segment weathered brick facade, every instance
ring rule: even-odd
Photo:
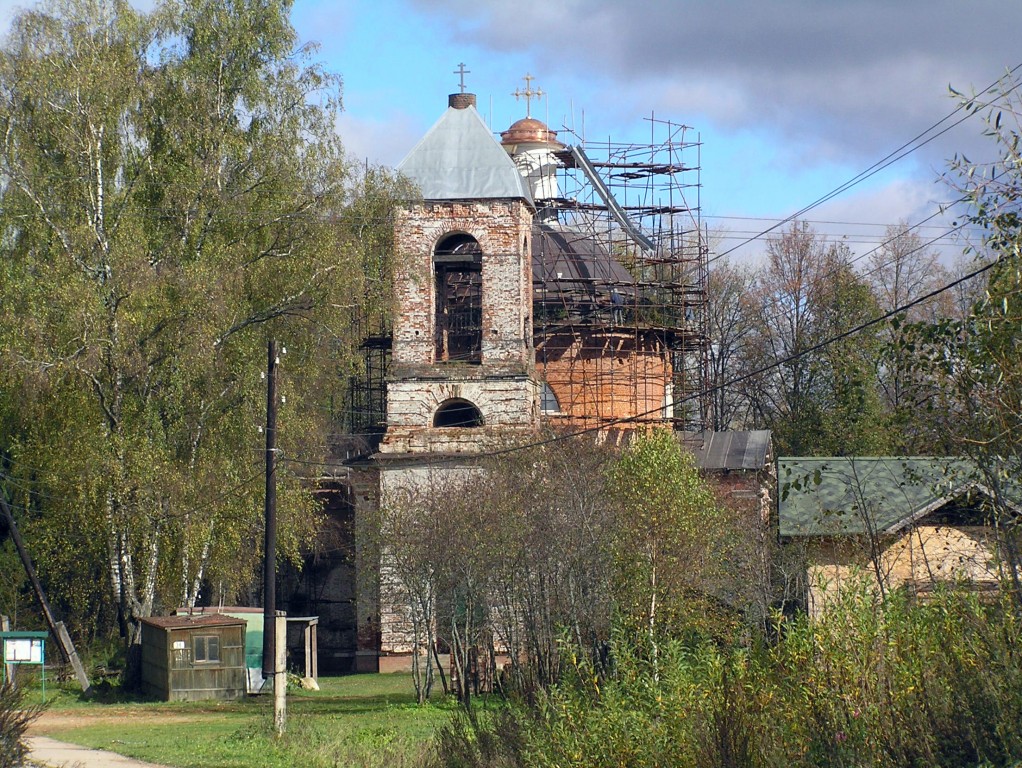
[[[465,473],[465,467],[450,463],[438,468],[424,468],[415,458],[478,453],[517,432],[526,433],[537,428],[539,421],[539,385],[536,378],[532,336],[531,207],[524,199],[491,199],[470,201],[428,201],[400,209],[395,222],[395,319],[391,368],[387,385],[388,427],[378,453],[382,502],[398,488],[428,488],[437,472],[447,478]],[[437,248],[451,236],[469,236],[477,245],[481,281],[478,361],[451,361],[440,358],[438,336]],[[408,601],[383,552],[380,570],[380,648],[382,653],[406,653],[412,650]],[[462,427],[435,426],[438,410],[450,402],[466,402],[478,409],[482,424]]]
[[[578,328],[546,335],[537,348],[537,370],[556,397],[559,408],[558,414],[544,414],[553,423],[568,426],[583,426],[631,418],[639,423],[667,423],[674,410],[669,408],[672,379],[669,349],[653,334],[635,330],[593,329]]]
[[[399,210],[395,226],[395,314],[392,379],[406,378],[435,363],[436,301],[433,258],[436,247],[447,234],[463,233],[475,238],[482,251],[483,310],[482,362],[493,372],[526,374],[530,369],[532,357],[531,298],[532,287],[530,239],[533,213],[524,200],[485,200],[481,201],[433,201],[407,207]]]
[[[538,425],[538,384],[536,380],[532,340],[530,242],[532,211],[524,200],[431,201],[401,209],[395,223],[395,320],[392,365],[388,383],[388,427],[380,453],[443,452],[481,451],[492,428],[529,430]],[[481,354],[479,363],[439,361],[437,353],[437,298],[434,256],[438,244],[453,233],[474,237],[481,251]],[[468,429],[434,428],[436,410],[446,401],[463,399],[478,408],[482,416],[482,426]]]

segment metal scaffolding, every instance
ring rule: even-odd
[[[595,142],[562,130],[573,144],[555,154],[560,163],[557,198],[537,201],[539,221],[560,241],[560,254],[539,238],[534,239],[534,332],[538,364],[544,365],[544,352],[551,339],[570,330],[578,336],[582,360],[600,352],[585,346],[606,348],[613,336],[633,338],[633,354],[662,355],[666,366],[624,364],[602,369],[604,393],[632,398],[632,411],[641,403],[649,404],[659,383],[642,379],[669,376],[671,382],[660,413],[647,408],[635,413],[636,420],[670,420],[679,430],[701,430],[706,425],[708,368],[707,245],[700,217],[700,142],[688,126],[649,117],[650,141],[647,145]],[[592,366],[558,383],[582,391],[591,385]],[[614,421],[629,409],[604,402],[603,413],[589,415],[600,421]],[[570,392],[567,399],[576,401],[576,392]],[[607,381],[615,375],[623,381]]]
[[[648,144],[625,144],[589,141],[566,130],[560,133],[572,143],[556,153],[557,195],[538,200],[531,246],[533,282],[533,336],[538,372],[544,381],[541,407],[546,420],[568,426],[665,422],[682,431],[702,431],[708,422],[707,244],[700,217],[700,143],[690,127],[650,116]],[[386,423],[385,387],[391,344],[389,328],[378,320],[361,345],[364,369],[351,378],[345,428],[356,434],[380,435]],[[437,318],[437,329],[446,330],[451,321],[445,316]],[[449,338],[441,349],[451,355]]]

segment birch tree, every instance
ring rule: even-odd
[[[656,679],[660,645],[666,637],[704,637],[723,632],[738,613],[746,608],[745,596],[735,589],[734,575],[745,571],[743,560],[756,556],[743,532],[752,526],[719,503],[710,487],[700,477],[691,454],[683,450],[672,433],[660,429],[640,436],[622,455],[611,471],[610,490],[618,516],[614,526],[615,600],[628,629],[646,639]]]
[[[712,430],[721,431],[746,427],[749,419],[749,399],[741,387],[728,383],[745,374],[751,361],[750,346],[754,335],[757,316],[753,293],[755,274],[751,268],[731,264],[725,261],[714,265],[708,276],[708,316],[710,340],[709,362],[713,389],[710,396],[710,413]]]
[[[312,48],[297,49],[286,0],[169,0],[147,15],[117,0],[54,0],[17,16],[0,53],[0,296],[6,311],[0,319],[4,421],[1,445],[31,502],[40,509],[40,542],[50,541],[56,567],[96,555],[90,545],[74,549],[76,529],[102,542],[107,583],[127,638],[137,640],[137,620],[160,605],[194,604],[205,584],[223,595],[234,595],[251,580],[262,512],[259,454],[266,338],[277,337],[290,349],[282,369],[281,449],[286,453],[318,451],[328,426],[325,408],[340,383],[353,307],[365,294],[359,253],[348,255],[343,244],[353,236],[334,220],[350,203],[349,178],[333,118],[340,105],[340,80],[314,62]],[[315,520],[313,500],[284,462],[279,468],[282,551],[293,554]]]

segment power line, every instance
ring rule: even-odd
[[[974,113],[970,112],[952,124],[922,141],[918,141],[966,107],[966,103],[962,102],[947,115],[888,154],[863,171],[824,195],[777,223],[711,259],[710,263],[724,257],[741,247],[760,238],[850,189],[947,132],[971,117]],[[1021,63],[1011,69],[1004,77],[1000,77],[979,93],[983,94],[989,92],[1007,77],[1012,76],[1022,68]],[[989,106],[995,103],[1019,87],[1022,83],[1016,81],[1012,87],[998,94],[996,98],[981,106]]]
[[[867,278],[879,272],[885,268],[897,262],[897,260],[926,249],[933,245],[937,241],[961,231],[968,223],[962,223],[927,241],[921,242],[915,247],[903,253],[895,255],[889,260],[880,262],[867,271],[854,273],[861,279]],[[850,267],[865,258],[880,251],[880,249],[896,240],[899,235],[895,235],[871,250],[844,262],[820,277],[824,279],[837,275],[844,267]],[[822,295],[823,298],[833,297],[839,289],[836,285],[833,289]],[[781,316],[780,312],[764,317],[764,321],[775,320]],[[781,303],[781,297],[777,297],[768,304],[777,305]],[[932,215],[928,219],[940,214],[939,212]],[[911,228],[904,231],[911,233]]]

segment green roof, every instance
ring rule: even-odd
[[[976,465],[968,460],[942,457],[780,457],[778,461],[778,499],[779,533],[783,537],[832,536],[858,535],[871,530],[877,533],[894,533],[946,505],[974,493],[988,497],[992,495]],[[1016,483],[1004,494],[1015,508],[1022,496]]]

